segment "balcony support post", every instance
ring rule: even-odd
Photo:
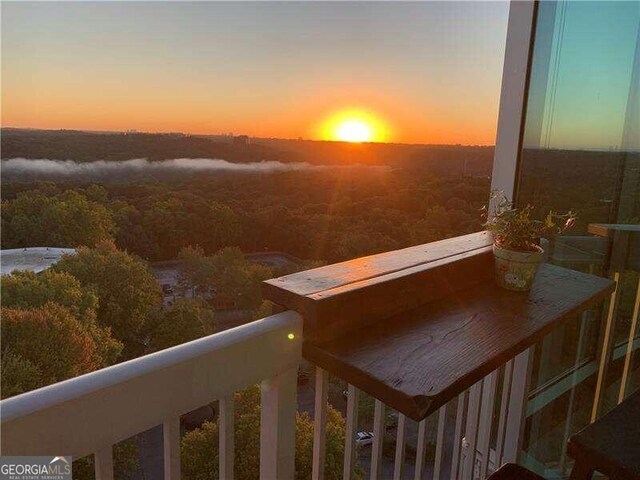
[[[427,429],[427,419],[421,420],[418,425],[418,434],[416,452],[416,457],[414,475],[414,480],[421,480],[424,468],[425,462],[425,457],[427,438],[426,439]]]
[[[355,436],[357,431],[358,417],[359,390],[349,383],[348,388],[347,409],[346,416],[345,439],[343,480],[350,480],[353,476],[356,459],[356,449]]]
[[[405,456],[406,432],[406,416],[400,413],[399,412],[398,417],[396,444],[394,471],[394,480],[402,480],[403,476],[403,471]]]
[[[634,309],[633,311],[629,333],[625,358],[621,381],[620,389],[618,399],[618,404],[622,402],[625,398],[628,379],[633,353],[633,346],[635,337],[638,331],[638,321],[640,314],[640,279],[639,277],[635,300]]]
[[[464,462],[462,465],[462,478],[472,478],[475,464],[477,439],[481,398],[482,388],[482,381],[479,381],[470,388],[465,433],[465,451]]]
[[[180,450],[180,416],[176,416],[163,422],[163,436],[164,458],[164,480],[179,480],[181,477]]]
[[[222,398],[219,403],[219,424],[218,428],[219,432],[219,475],[226,480],[234,480],[234,393]]]
[[[96,480],[114,480],[112,447],[108,446],[97,451],[94,455],[94,460],[95,476]]]
[[[509,395],[511,388],[511,384],[513,368],[513,360],[509,360],[501,369],[503,374],[503,380],[498,427],[496,445],[496,450],[495,469],[498,469],[502,464],[504,440],[507,415],[509,400]]]
[[[313,453],[312,462],[312,480],[324,480],[324,475],[325,454],[326,440],[327,409],[328,391],[328,372],[317,366],[315,380],[315,396],[314,419]]]
[[[459,394],[457,402],[455,429],[454,434],[452,455],[451,472],[451,478],[455,479],[459,478],[459,473],[461,469],[461,460],[463,435],[462,435],[464,419],[467,402],[468,390],[466,390]]]
[[[490,450],[490,444],[494,406],[498,373],[497,370],[484,377],[482,391],[482,402],[480,414],[478,437],[478,451],[480,455],[480,478],[485,478],[488,474]]]
[[[496,143],[495,147],[491,190],[502,191],[509,198],[515,201],[517,194],[516,188],[519,162],[521,157],[522,141],[528,94],[528,80],[530,69],[532,53],[532,41],[534,34],[534,22],[536,7],[536,2],[532,1],[510,2],[507,33],[497,129]]]
[[[440,475],[442,468],[444,445],[445,427],[447,406],[446,404],[439,408],[438,422],[434,463],[433,480],[440,480]],[[417,476],[415,480],[420,480]]]
[[[598,418],[604,393],[606,377],[612,354],[612,346],[614,339],[618,298],[618,293],[620,289],[620,272],[616,271],[614,274],[614,279],[616,283],[616,288],[610,297],[609,306],[603,332],[601,337],[598,374],[591,416],[591,424]]]
[[[296,396],[296,384],[297,366],[268,379],[262,381],[261,388],[262,396],[260,442],[260,480],[293,480],[295,471],[295,428]]]
[[[518,457],[523,441],[523,437],[526,414],[526,406],[528,398],[534,347],[530,347],[516,356],[513,361],[513,370],[510,395],[508,406],[504,443],[504,449],[502,457],[502,462],[507,463],[517,463]]]
[[[373,442],[371,456],[370,480],[377,480],[381,478],[383,445],[385,433],[385,404],[376,399],[375,402],[373,436]]]

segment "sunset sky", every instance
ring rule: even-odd
[[[375,122],[373,140],[416,143],[494,144],[508,11],[507,2],[317,3],[179,2],[33,3],[2,3],[2,126],[99,130],[179,131],[193,133],[232,133],[266,137],[326,139],[327,125],[346,111],[360,112]],[[359,136],[358,125],[346,125],[355,135]]]

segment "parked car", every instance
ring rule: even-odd
[[[205,405],[180,416],[180,424],[188,431],[193,430],[202,426],[205,421],[212,421],[215,419],[216,415],[215,409],[210,405]]]
[[[368,445],[372,444],[373,440],[373,434],[374,433],[370,432],[361,431],[356,433],[356,445],[365,446],[363,445]]]

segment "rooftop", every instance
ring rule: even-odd
[[[33,247],[29,248],[9,249],[0,250],[1,274],[8,274],[15,270],[26,271],[31,271],[38,273],[47,269],[59,261],[64,254],[74,254],[76,249],[70,248],[42,247]]]

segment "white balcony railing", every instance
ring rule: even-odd
[[[262,387],[260,473],[262,479],[289,479],[294,477],[295,440],[296,374],[301,357],[302,319],[295,313],[289,311],[159,352],[10,398],[2,402],[2,455],[72,455],[75,459],[94,453],[96,479],[113,479],[112,445],[158,425],[163,425],[165,479],[180,479],[180,415],[215,400],[220,400],[219,416],[220,478],[233,479],[234,437],[233,393],[261,381]],[[450,472],[450,478],[465,478],[476,460],[469,452],[478,451],[480,472],[489,471],[489,436],[497,375],[495,371],[459,397],[451,466],[443,466],[446,407],[441,408],[438,415],[437,448],[434,464],[434,478],[444,478],[444,471]],[[506,366],[505,383],[509,385],[501,399],[499,444],[503,446],[498,461],[515,459],[517,438],[504,441],[506,435],[518,435],[524,391],[511,377],[510,361]],[[323,479],[325,429],[327,417],[328,373],[318,368],[316,376],[315,421],[313,464],[313,479]],[[354,472],[359,391],[349,384],[345,438],[344,479],[351,479]],[[385,427],[385,404],[375,400],[374,437],[370,472],[371,478],[380,478]],[[405,417],[400,414],[397,431],[394,478],[402,478],[405,465]],[[414,476],[421,479],[425,466],[427,420],[420,422]]]
[[[112,445],[158,425],[163,425],[164,439],[164,470],[166,479],[180,479],[180,415],[213,401],[220,400],[220,478],[233,479],[234,438],[233,392],[261,382],[262,398],[260,448],[260,478],[281,479],[292,478],[294,470],[296,392],[296,375],[301,356],[302,320],[295,312],[285,312],[207,337],[1,401],[3,455],[72,455],[75,459],[94,453],[97,480],[113,479]]]
[[[3,455],[71,455],[76,459],[94,453],[96,479],[113,479],[112,445],[159,425],[163,425],[164,477],[171,480],[180,479],[180,416],[215,400],[219,401],[219,468],[221,480],[234,479],[234,392],[261,383],[260,478],[264,480],[287,480],[295,477],[295,414],[297,407],[297,370],[302,359],[303,319],[296,313],[288,311],[172,348],[4,400],[0,404]],[[386,405],[376,398],[373,423],[373,442],[370,459],[364,458],[370,478],[459,479],[465,480],[483,478],[501,464],[516,461],[522,452],[524,425],[532,407],[539,409],[542,398],[529,401],[533,346],[517,355],[466,390],[417,426],[415,463],[408,462],[406,456],[409,419],[398,413],[394,446],[395,456],[393,463],[383,461],[385,438]],[[317,366],[315,378],[314,436],[312,478],[320,480],[324,475],[329,374]],[[358,461],[355,440],[358,429],[358,406],[361,395],[356,387],[348,385],[343,476],[345,480],[353,479]],[[575,374],[567,386],[544,402],[548,403],[574,388],[588,376]],[[637,340],[621,350],[620,358],[629,357],[639,347]],[[426,453],[429,440],[435,438],[435,456],[428,462]],[[594,358],[589,376],[596,376],[598,362]],[[580,321],[583,326],[588,319],[586,315]]]

